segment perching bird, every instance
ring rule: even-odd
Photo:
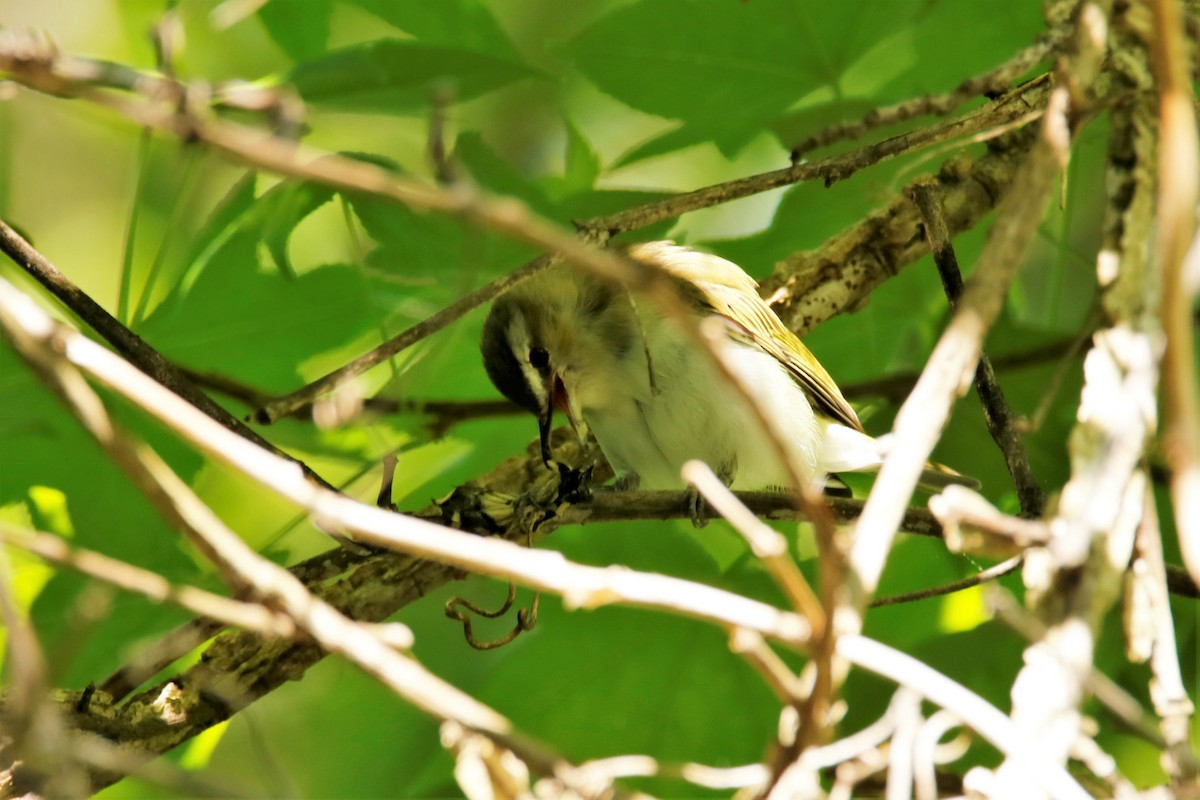
[[[497,299],[486,322],[481,345],[485,367],[494,385],[509,399],[538,417],[544,459],[549,462],[549,435],[554,409],[562,410],[581,435],[589,427],[624,488],[682,489],[681,465],[693,458],[705,462],[734,489],[790,488],[789,474],[748,405],[674,320],[667,318],[653,300],[577,269],[566,267],[545,272]],[[718,345],[731,371],[755,397],[780,432],[791,457],[810,481],[843,471],[877,471],[885,452],[879,441],[866,434],[856,414],[824,367],[757,294],[755,281],[735,264],[717,256],[662,241],[632,245],[625,252],[629,258],[656,266],[675,280],[685,303],[698,318],[719,320],[725,332]],[[930,465],[921,481],[929,486],[975,482],[941,466]]]

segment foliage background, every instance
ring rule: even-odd
[[[368,154],[429,178],[428,131],[434,93],[451,92],[449,137],[456,164],[484,188],[515,196],[557,222],[617,210],[655,197],[786,165],[791,144],[821,126],[915,95],[943,90],[1008,58],[1045,28],[1034,0],[880,0],[817,4],[771,0],[590,0],[564,3],[547,0],[272,0],[228,28],[217,24],[234,3],[181,2],[178,71],[184,79],[292,81],[309,106],[307,141],[332,150]],[[81,287],[177,363],[281,393],[311,380],[535,254],[456,221],[256,175],[206,152],[147,135],[96,107],[21,91],[0,102],[0,216],[14,223]],[[576,761],[630,752],[723,765],[758,760],[775,732],[776,703],[719,633],[697,623],[624,608],[566,615],[554,598],[544,598],[539,629],[498,652],[475,653],[441,612],[441,591],[399,615],[417,633],[417,657]],[[252,796],[429,796],[458,794],[432,722],[341,661],[327,659],[306,675],[170,756],[190,770],[207,770]],[[0,354],[0,514],[186,582],[217,588],[219,578],[158,516],[5,347]],[[522,449],[536,431],[525,417],[463,424],[433,441],[420,415],[367,418],[335,431],[287,420],[264,432],[334,483],[365,499],[377,492],[379,457],[400,448],[395,502],[413,509]],[[1067,173],[1063,204],[1049,212],[988,348],[997,357],[1080,334],[1091,314],[1107,132],[1102,119],[1085,130]],[[703,211],[636,235],[673,237],[732,258],[760,278],[791,251],[811,248],[883,203],[951,150],[886,162],[829,188],[807,183]],[[35,622],[60,686],[78,687],[103,677],[184,617],[172,609],[108,591],[13,552],[20,598]],[[948,314],[936,272],[927,258],[884,285],[865,308],[824,324],[806,340],[842,385],[921,368]],[[911,653],[1005,708],[1024,642],[987,614],[981,591],[871,612],[865,632]],[[560,530],[546,544],[592,564],[621,563],[710,582],[777,602],[771,583],[727,527],[650,522]],[[235,530],[282,563],[291,563],[328,546],[305,520],[132,412],[124,420],[151,442]],[[64,51],[151,68],[155,60],[145,32],[164,12],[163,2],[6,2],[0,25],[49,30]],[[393,397],[464,399],[493,397],[476,350],[482,311],[368,374],[371,387]],[[1034,472],[1049,491],[1067,478],[1065,443],[1081,388],[1079,362],[1051,360],[1000,374],[1014,409],[1030,417],[1046,402],[1044,422],[1027,439]],[[991,501],[1015,511],[1015,496],[973,395],[960,402],[937,457],[981,479]],[[983,564],[909,537],[892,553],[881,594],[920,588],[972,573]],[[1099,741],[1139,785],[1163,780],[1154,749],[1105,720]],[[1146,669],[1127,666],[1116,613],[1100,642],[1095,664],[1145,701]],[[844,731],[863,726],[883,712],[893,687],[855,673]],[[1196,606],[1174,603],[1186,681],[1196,686]],[[888,430],[895,407],[869,398],[859,406],[869,431]],[[986,235],[987,223],[955,240],[968,271]],[[163,790],[130,778],[105,792],[108,797],[162,796]],[[499,598],[503,587],[478,579],[449,589],[476,598]],[[797,555],[811,574],[813,547],[804,529],[795,537]],[[995,755],[977,747],[971,758],[994,764]],[[680,786],[653,782],[648,788],[670,794]],[[1167,561],[1180,562],[1169,531]],[[7,261],[4,277],[27,283]]]

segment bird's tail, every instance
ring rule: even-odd
[[[826,422],[818,468],[822,473],[857,472],[877,472],[891,444],[891,435],[876,438],[836,422]],[[928,490],[938,491],[952,484],[975,488],[980,486],[979,481],[940,464],[927,462],[918,484]]]

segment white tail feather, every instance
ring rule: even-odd
[[[891,434],[875,438],[839,423],[826,421],[817,469],[825,473],[854,472],[877,472],[892,443]],[[942,465],[930,463],[926,465],[919,482],[923,488],[937,490],[953,484],[977,488],[980,482]]]

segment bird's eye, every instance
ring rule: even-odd
[[[540,372],[544,372],[549,369],[549,354],[544,348],[535,346],[530,349],[529,354],[529,363]]]

